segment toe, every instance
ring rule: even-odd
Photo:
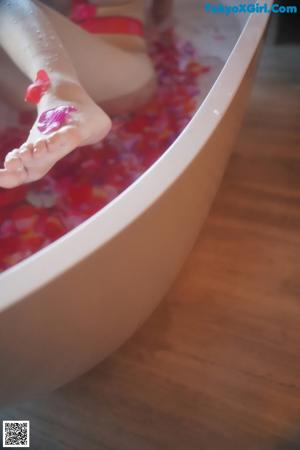
[[[23,164],[21,159],[19,157],[17,148],[7,154],[5,160],[4,164],[5,168],[11,171],[14,171],[23,168]]]
[[[33,150],[33,154],[34,158],[41,158],[47,154],[47,149],[48,145],[46,140],[43,139],[38,141],[34,144]]]
[[[13,188],[18,186],[24,183],[26,180],[27,175],[25,170],[23,169],[18,170],[14,171],[9,170],[5,169],[0,169],[0,187],[5,188]]]
[[[33,155],[33,145],[31,144],[24,144],[19,150],[19,155],[24,164],[25,163],[29,162],[32,159]]]

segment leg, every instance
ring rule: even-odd
[[[9,8],[6,2],[0,2],[0,40],[3,46],[24,73],[32,79],[39,68],[46,68],[51,78],[52,84],[51,91],[43,96],[38,108],[38,112],[60,105],[75,105],[78,110],[72,124],[64,127],[46,137],[39,132],[35,123],[27,141],[20,149],[16,149],[7,156],[4,170],[0,171],[0,186],[13,187],[23,182],[29,182],[40,178],[62,157],[78,146],[97,141],[104,137],[110,127],[110,121],[104,112],[92,100],[88,94],[100,101],[109,104],[114,97],[129,96],[147,84],[153,78],[153,69],[146,54],[140,53],[132,54],[103,41],[100,36],[91,35],[82,30],[57,13],[46,7],[41,8],[36,4],[29,1],[19,2],[9,2]]]
[[[151,60],[146,52],[146,48],[144,45],[144,51],[139,51],[140,46],[136,44],[136,52],[132,43],[128,51],[122,48],[122,43],[126,40],[127,36],[120,36],[118,40],[109,36],[93,35],[80,28],[58,12],[44,5],[40,6],[47,16],[56,32],[59,36],[66,50],[70,56],[81,84],[95,101],[103,106],[115,99],[118,99],[136,92],[142,89],[149,84],[153,86],[153,82],[155,75]],[[108,112],[115,114],[114,110]]]
[[[0,96],[2,100],[6,103],[10,105],[17,110],[28,110],[33,111],[34,109],[33,105],[24,102],[23,97],[27,87],[30,83],[30,79],[25,76],[2,49],[0,46]]]
[[[51,81],[51,88],[42,98],[38,106],[38,113],[59,106],[74,106],[78,112],[72,114],[71,122],[46,136],[39,131],[37,121],[33,126],[26,142],[20,149],[15,149],[7,155],[4,169],[0,171],[0,186],[8,188],[16,186],[22,183],[37,180],[47,173],[56,162],[76,147],[102,139],[110,129],[110,120],[107,116],[93,101],[79,83],[76,72],[69,56],[47,17],[37,5],[28,0],[12,0],[8,1],[2,0],[0,4],[0,41],[3,48],[26,76],[33,80],[37,71],[41,68],[45,68],[49,73]]]
[[[87,33],[62,15],[42,4],[40,6],[47,15],[71,58],[82,86],[95,101],[110,115],[121,114],[134,109],[146,101],[155,89],[155,75],[152,63],[146,52],[146,47],[130,36],[109,35],[101,36]],[[24,75],[4,51],[0,47],[0,85],[2,97],[10,104],[18,110],[33,110],[33,106],[24,102],[24,94],[30,82],[30,78]],[[136,51],[142,47],[145,51]],[[100,57],[93,58],[94,53]]]

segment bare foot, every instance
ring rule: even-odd
[[[4,169],[0,169],[0,187],[7,188],[11,188],[40,179],[54,166],[54,164],[76,148],[80,146],[92,144],[101,140],[109,133],[111,126],[111,120],[101,108],[97,106],[79,84],[64,81],[57,84],[51,91],[43,96],[38,106],[38,117],[31,130],[26,142],[20,148],[10,151],[6,156],[4,164]],[[42,113],[46,111],[61,106],[68,107],[72,107],[71,113],[67,114],[68,118],[65,123],[58,129],[46,134],[39,130],[40,126],[39,119]]]

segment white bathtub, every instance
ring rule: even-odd
[[[193,246],[214,198],[228,160],[247,100],[257,58],[257,53],[268,18],[268,14],[254,14],[250,16],[238,15],[235,19],[242,29],[234,48],[216,47],[228,59],[211,90],[184,131],[165,154],[139,179],[104,209],[54,243],[0,275],[0,405],[26,399],[57,387],[76,377],[92,367],[121,345],[144,322],[161,300],[176,277]],[[225,16],[209,17],[202,12],[203,20],[217,20],[229,25]],[[187,13],[181,17],[182,23],[189,20]]]

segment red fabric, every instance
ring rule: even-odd
[[[131,18],[127,17],[97,17],[85,20],[78,24],[87,31],[91,33],[110,34],[120,34],[135,35],[143,37],[144,35],[144,28],[142,22],[136,19]]]
[[[143,23],[139,20],[134,18],[121,16],[101,17],[96,17],[97,9],[96,5],[90,4],[81,0],[73,0],[71,15],[70,17],[72,21],[76,23],[88,32],[98,34],[121,34],[134,35],[144,37],[144,28]]]

